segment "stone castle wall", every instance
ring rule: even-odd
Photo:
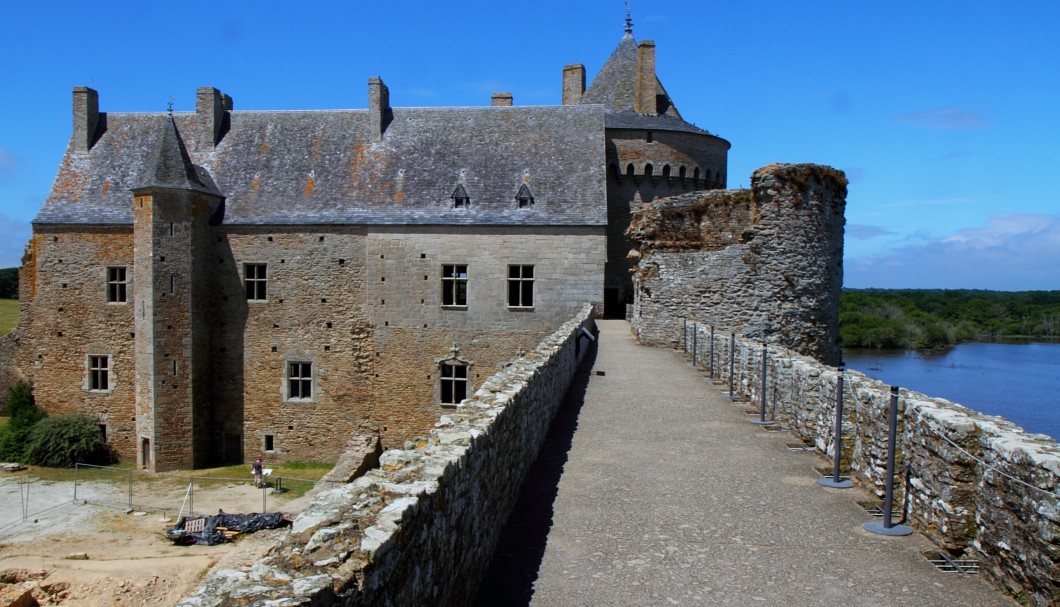
[[[23,379],[18,369],[16,360],[18,351],[18,332],[13,330],[6,335],[0,336],[0,412],[5,412],[8,398],[8,389]]]
[[[1060,472],[1060,449],[1055,441],[1043,435],[1030,434],[1002,418],[988,416],[942,399],[902,389],[899,397],[895,498],[896,521],[901,510],[904,491],[909,491],[909,523],[941,547],[954,553],[970,552],[982,562],[980,572],[1028,605],[1053,605],[1060,597],[1060,500],[1057,495]],[[766,414],[826,454],[834,454],[835,402],[839,370],[794,352],[770,344],[766,350]],[[844,412],[841,462],[845,473],[882,498],[885,486],[890,386],[852,370],[844,374]],[[736,340],[733,378],[736,393],[761,407],[763,344],[741,335]],[[679,325],[671,340],[691,352],[694,344],[696,361],[703,369],[711,369],[711,337],[710,326],[688,319],[687,330]],[[728,384],[731,334],[715,331],[713,346],[714,374]],[[910,472],[908,488],[903,481],[906,466]]]
[[[217,226],[195,229],[194,245],[153,251],[145,241],[139,264],[133,258],[134,230],[93,228],[38,228],[22,276],[21,354],[18,365],[34,382],[38,403],[51,414],[79,411],[98,417],[123,460],[141,461],[140,440],[147,439],[159,465],[236,463],[264,455],[268,461],[329,460],[339,456],[349,436],[370,427],[378,432],[385,448],[424,434],[449,408],[438,404],[439,363],[453,352],[471,364],[468,394],[520,352],[527,352],[586,302],[603,303],[604,228],[460,227],[343,227]],[[507,298],[508,264],[534,265],[534,307],[509,308]],[[442,307],[442,264],[468,266],[468,303],[464,308]],[[286,364],[295,361],[313,364],[312,399],[286,399]],[[110,356],[110,389],[104,393],[87,390],[87,355]],[[129,301],[118,304],[106,302],[106,266],[126,266],[129,280]],[[244,282],[246,263],[267,266],[267,298],[248,302]],[[154,409],[135,410],[135,385],[155,396],[176,395],[156,419]],[[164,220],[156,228],[136,231],[164,243],[184,233],[184,223]],[[184,302],[177,297],[195,285],[201,289]],[[189,281],[191,264],[204,278]],[[137,363],[137,335],[143,352]],[[155,271],[138,272],[138,265]]]
[[[657,199],[699,190],[708,190],[725,187],[728,143],[713,136],[675,131],[608,128],[607,133],[607,195],[608,217],[606,285],[619,291],[616,295],[623,310],[627,299],[632,299],[633,286],[630,274],[631,262],[626,258],[631,246],[626,234],[630,224],[632,212]]]
[[[131,296],[127,303],[108,303],[106,295],[106,266],[133,266],[133,243],[131,226],[109,229],[54,228],[37,226],[29,245],[26,260],[20,271],[20,311],[18,369],[33,383],[35,402],[51,415],[80,412],[95,416],[107,427],[108,438],[115,449],[135,459],[137,430],[134,409],[134,342],[133,307]],[[109,391],[92,392],[87,389],[87,357],[90,353],[111,356],[111,386]]]
[[[582,358],[589,349],[581,328],[592,329],[593,307],[588,305],[531,351],[485,381],[480,389],[464,405],[442,417],[428,435],[381,456],[381,467],[346,485],[322,492],[296,519],[292,531],[261,561],[239,570],[222,570],[209,575],[195,595],[182,600],[177,605],[203,607],[239,603],[256,604],[279,599],[290,605],[468,605],[493,555],[496,542]]]
[[[837,363],[841,356],[838,341],[838,308],[842,277],[843,234],[846,180],[840,171],[817,165],[770,165],[754,172],[751,190],[723,190],[692,193],[656,201],[635,212],[629,232],[637,264],[633,278],[636,296],[632,316],[633,329],[642,343],[674,347],[674,335],[680,336],[682,317],[693,316],[702,322],[773,342],[829,363]]]

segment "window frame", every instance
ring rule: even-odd
[[[461,402],[469,397],[470,364],[457,360],[445,360],[440,363],[439,368],[438,399],[439,405],[443,407],[457,407]],[[458,391],[462,393],[462,398],[457,398]],[[460,375],[456,374],[459,368]]]
[[[113,391],[111,356],[106,354],[88,354],[86,357],[86,382],[85,387],[88,392],[93,393],[109,393]]]
[[[506,301],[508,309],[521,310],[531,310],[535,308],[535,288],[535,264],[509,264],[506,283]],[[529,304],[524,303],[527,289],[529,293]],[[513,287],[516,295],[513,304]],[[529,278],[524,274],[529,268]],[[513,277],[513,271],[517,271],[518,275]]]
[[[263,303],[268,301],[268,263],[258,262],[243,262],[243,274],[244,292],[247,302]],[[251,276],[252,268],[256,275]],[[261,275],[257,275],[259,268]],[[250,292],[253,286],[253,294]]]
[[[121,305],[128,303],[128,266],[107,266],[105,280],[105,295],[107,303]],[[120,278],[116,275],[120,271]]]
[[[461,309],[466,309],[468,305],[469,294],[468,285],[469,279],[468,264],[443,264],[441,279],[442,284],[441,299],[442,308]]]
[[[315,401],[315,365],[313,361],[299,359],[285,361],[284,385],[284,402],[306,403]],[[308,369],[308,375],[304,374]]]

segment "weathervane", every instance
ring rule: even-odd
[[[626,10],[626,17],[625,21],[626,25],[625,32],[628,34],[632,34],[632,30],[633,24],[631,17],[630,4],[628,0],[625,2]]]

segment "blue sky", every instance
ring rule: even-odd
[[[849,179],[844,284],[849,287],[913,288],[1060,289],[1060,196],[1051,179],[1060,174],[1060,3],[1053,0],[924,0],[913,2],[632,0],[635,38],[657,42],[657,73],[686,120],[730,140],[729,187],[745,187],[754,169],[773,162],[816,162],[845,170]],[[451,2],[259,2],[18,2],[6,7],[0,38],[5,84],[0,106],[0,267],[17,266],[30,232],[29,225],[50,188],[71,129],[71,89],[80,84],[99,90],[101,111],[162,111],[173,95],[175,111],[192,111],[196,86],[214,86],[233,96],[236,109],[364,108],[367,103],[367,79],[378,74],[389,85],[394,106],[487,105],[492,91],[512,91],[516,104],[559,104],[562,67],[583,62],[591,80],[620,40],[625,12],[623,1]]]

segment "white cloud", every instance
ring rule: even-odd
[[[924,244],[907,245],[881,255],[845,260],[845,286],[856,288],[872,287],[887,288],[969,288],[999,290],[1060,290],[1060,215],[1007,213],[992,215],[985,226],[960,230],[946,237],[934,239]]]
[[[940,107],[895,115],[894,122],[931,130],[954,130],[959,131],[984,129],[989,127],[990,121],[986,115],[975,111],[954,107]]]
[[[867,240],[883,236],[892,235],[896,233],[880,226],[857,224],[849,224],[845,226],[845,236],[857,240]]]

